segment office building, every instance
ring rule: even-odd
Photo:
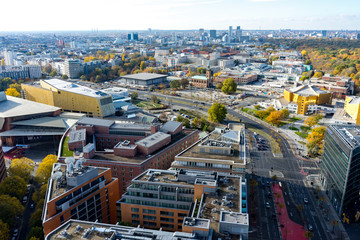
[[[224,129],[222,130],[216,130],[200,140],[184,151],[177,155],[176,154],[175,160],[172,164],[172,168],[185,169],[190,169],[204,171],[214,171],[238,174],[244,174],[247,160],[247,155],[245,139],[245,130],[243,125],[240,124],[229,130]]]
[[[167,169],[170,167],[176,155],[190,146],[198,140],[198,130],[183,129],[182,124],[178,122],[169,121],[163,125],[157,122],[150,123],[136,122],[131,119],[124,121],[118,121],[93,118],[83,118],[78,121],[69,131],[65,133],[64,139],[69,139],[70,135],[79,136],[84,136],[76,139],[68,148],[76,149],[77,154],[81,155],[87,159],[85,165],[104,167],[108,167],[112,169],[113,176],[119,178],[119,189],[121,194],[126,191],[126,187],[130,184],[131,179],[150,168]],[[86,137],[77,131],[86,129]],[[66,145],[65,141],[61,143],[60,150]],[[60,156],[59,161],[63,161],[64,157]]]
[[[167,76],[162,74],[146,73],[137,73],[139,74],[134,74],[122,76],[120,80],[119,81],[120,83],[129,86],[136,86],[149,87],[153,86],[155,87],[161,84],[165,85],[163,86],[168,86],[169,84],[167,80]]]
[[[332,94],[326,91],[320,89],[312,85],[308,84],[304,84],[287,90],[284,90],[284,99],[289,103],[295,103],[297,109],[291,109],[292,112],[296,112],[298,114],[305,115],[309,110],[311,105],[320,105],[331,104]]]
[[[15,61],[17,57],[17,54],[15,52],[6,50],[2,53],[4,54],[5,64],[7,66],[11,66],[15,65]]]
[[[128,36],[128,40],[131,41],[138,41],[139,40],[138,37],[138,33],[129,33]]]
[[[236,40],[239,41],[241,40],[242,32],[241,28],[239,27],[241,26],[237,26],[235,36],[236,34]]]
[[[52,174],[49,180],[43,213],[43,226],[45,236],[58,227],[71,219],[77,219],[87,221],[96,221],[113,224],[117,222],[116,209],[116,202],[120,197],[118,189],[118,179],[112,178],[111,169],[95,167],[83,166],[81,160],[77,160],[75,164],[75,158],[70,157],[66,159],[66,164],[62,164],[58,163],[54,164]]]
[[[50,233],[45,237],[45,240],[71,239],[74,240],[83,240],[84,238],[90,240],[126,239],[128,240],[132,239],[145,240],[197,240],[199,239],[196,235],[191,233],[177,232],[169,232],[161,230],[146,229],[138,227],[132,227],[119,225],[107,224],[97,222],[93,222],[77,220],[70,219],[69,221],[63,224],[59,227]]]
[[[4,153],[2,147],[2,142],[0,139],[0,183],[4,180],[7,175],[6,172],[7,172],[6,170],[6,166],[4,157]]]
[[[356,126],[340,125],[329,125],[326,132],[324,140],[325,144],[323,157],[320,165],[322,182],[331,203],[334,207],[338,215],[340,216],[344,213],[349,218],[354,216],[360,209],[359,195],[360,189],[360,127]]]
[[[327,37],[327,31],[326,30],[322,30],[321,33],[322,37]]]
[[[229,26],[228,35],[228,40],[227,38],[228,42],[229,43],[230,43],[232,38],[232,26]]]
[[[210,30],[210,38],[211,38],[215,39],[217,36],[216,30]]]
[[[50,79],[48,80],[41,80],[38,82],[27,84],[22,84],[22,88],[24,91],[25,98],[29,100],[53,106],[60,107],[63,111],[67,112],[84,113],[88,116],[93,117],[104,117],[114,115],[115,110],[112,98],[109,94],[76,84],[58,79]]]
[[[81,73],[83,73],[84,69],[79,59],[67,59],[64,63],[64,74],[68,76],[70,78],[79,78]]]
[[[6,65],[4,68],[0,68],[0,78],[4,78],[8,77],[12,79],[18,80],[19,79],[28,79],[26,78],[34,79],[38,79],[42,77],[42,74],[40,66],[36,65],[13,66],[10,66]]]
[[[214,239],[224,239],[227,234],[239,236],[246,239],[249,226],[249,218],[247,212],[247,199],[246,180],[239,176],[223,175],[216,172],[205,172],[185,170],[162,170],[150,169],[133,179],[127,191],[117,203],[118,218],[124,222],[143,227],[157,229],[161,228],[167,231],[179,231],[195,234],[197,237],[207,239],[212,235]]]

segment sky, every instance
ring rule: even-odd
[[[1,0],[1,15],[0,31],[45,31],[68,30],[89,30],[93,29],[104,30],[145,30],[149,28],[154,29],[168,30],[213,29],[224,30],[231,26],[239,26],[243,29],[250,30],[284,29],[307,30],[360,30],[360,0],[354,0],[95,0]]]

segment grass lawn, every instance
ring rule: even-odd
[[[299,129],[295,127],[289,127],[290,130],[299,131]]]
[[[302,126],[300,127],[302,131],[307,132],[311,130],[311,128],[306,126]]]
[[[294,122],[299,120],[302,118],[293,117],[289,119],[289,122]]]
[[[73,156],[73,151],[70,151],[68,148],[68,143],[69,137],[66,137],[64,140],[62,148],[62,152],[61,156],[66,157]]]
[[[159,108],[163,107],[163,104],[159,104],[148,101],[136,101],[135,104],[137,106],[144,109],[155,108]]]
[[[295,132],[295,134],[296,134],[302,138],[305,138],[303,139],[307,138],[308,134],[307,132],[297,132],[299,131]]]

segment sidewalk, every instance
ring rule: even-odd
[[[311,176],[307,176],[305,181],[304,182],[306,187],[310,189],[316,189],[317,187],[321,190],[318,194],[320,199],[324,196],[325,200],[322,207],[319,200],[316,201],[316,205],[321,212],[325,219],[322,221],[324,229],[325,230],[331,235],[331,239],[335,239],[350,240],[350,239],[341,220],[334,209],[335,208],[331,205],[330,201],[327,196],[324,192],[325,191],[317,175],[309,175]],[[335,227],[334,230],[335,233],[332,233],[333,227],[329,221],[334,220],[338,221],[338,226]],[[309,180],[313,182],[313,185],[309,184]]]
[[[277,211],[279,219],[280,224],[281,228],[282,235],[284,240],[288,239],[291,240],[308,240],[305,236],[306,231],[303,226],[296,223],[290,220],[287,210],[282,190],[279,185],[280,184],[275,184],[272,186],[276,203]]]

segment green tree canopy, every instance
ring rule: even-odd
[[[57,75],[57,71],[56,70],[52,70],[50,74],[48,74],[52,77],[55,77]]]
[[[38,168],[36,171],[35,176],[37,180],[40,184],[43,184],[47,183],[48,179],[50,178],[53,166],[53,164],[57,162],[57,156],[52,154],[49,154],[43,159]]]
[[[26,238],[28,239],[26,240],[30,240],[33,237],[38,238],[36,239],[44,240],[44,235],[43,228],[41,227],[32,227]]]
[[[29,181],[31,176],[31,172],[34,170],[35,164],[31,159],[23,157],[23,158],[18,159],[14,159],[11,164],[8,170],[9,176],[18,176],[22,178],[27,182]]]
[[[1,208],[0,215],[0,219],[4,222],[8,223],[10,226],[14,226],[16,216],[22,214],[24,210],[24,208],[20,202],[16,197],[12,197],[8,195],[0,195],[0,210]]]
[[[226,94],[230,94],[236,92],[237,85],[234,80],[233,78],[230,78],[226,79],[223,83],[223,87],[222,85],[221,91]]]
[[[209,119],[211,121],[220,123],[221,122],[225,119],[227,112],[227,111],[224,105],[216,102],[214,103],[213,103],[211,107],[208,109]]]
[[[178,80],[172,80],[170,83],[170,87],[173,89],[179,89],[181,86],[181,82]]]
[[[2,181],[0,185],[0,194],[2,195],[7,194],[13,197],[17,197],[20,201],[26,193],[27,189],[27,187],[26,183],[24,179],[18,176],[9,176]]]
[[[10,239],[10,232],[8,224],[4,222],[1,219],[0,221],[0,240],[6,240]]]

